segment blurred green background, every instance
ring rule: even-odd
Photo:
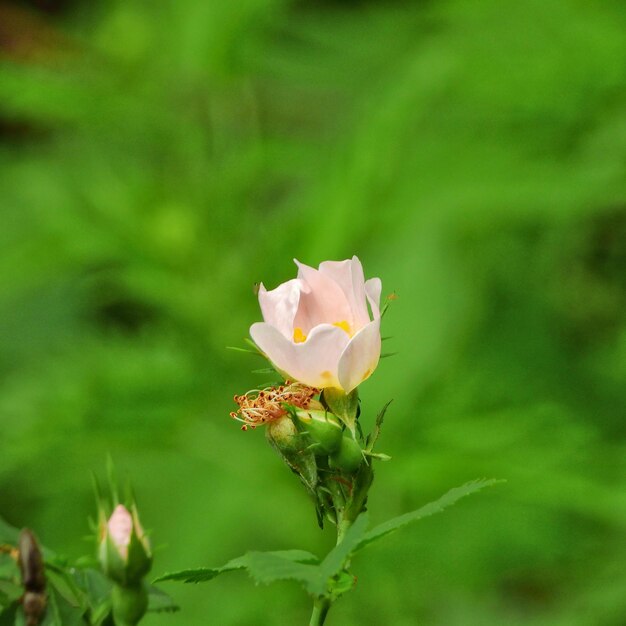
[[[322,554],[332,543],[332,531],[320,532],[305,493],[257,431],[242,433],[228,416],[234,395],[264,382],[250,372],[258,361],[229,351],[260,316],[252,285],[259,280],[271,288],[295,274],[294,256],[310,264],[359,254],[368,276],[382,276],[384,292],[399,295],[385,319],[386,349],[396,351],[361,388],[367,426],[383,403],[393,397],[380,447],[394,458],[380,467],[369,505],[374,522],[416,507],[464,481],[484,476],[509,480],[375,546],[355,560],[358,588],[335,606],[328,623],[339,625],[517,626],[623,626],[626,622],[626,88],[626,8],[622,0],[333,1],[241,0],[41,0],[0,2],[0,512],[11,524],[33,526],[44,543],[75,558],[88,551],[86,518],[95,512],[89,472],[103,473],[107,451],[133,479],[143,517],[159,549],[154,572],[221,563],[249,549],[303,548]],[[258,588],[237,572],[202,586],[167,585],[184,612],[149,616],[145,626],[304,624],[310,602],[294,584]]]

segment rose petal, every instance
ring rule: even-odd
[[[263,284],[260,285],[258,297],[264,321],[271,325],[279,330],[290,341],[293,337],[294,319],[297,311],[302,292],[310,289],[304,282],[298,279],[292,279],[280,285],[276,288],[270,291],[266,290]]]
[[[368,313],[363,269],[360,260],[354,255],[352,259],[341,261],[326,261],[321,263],[318,270],[323,274],[333,279],[340,287],[345,295],[353,314],[354,326],[355,332],[370,322],[370,318]]]
[[[355,388],[364,380],[368,378],[377,366],[380,356],[381,348],[380,325],[380,317],[371,322],[363,328],[351,339],[339,360],[338,373],[339,382],[346,393],[350,393]]]
[[[382,283],[380,278],[372,278],[365,282],[365,291],[375,320],[380,318],[380,302],[382,287]]]
[[[310,292],[301,294],[299,306],[294,321],[294,326],[301,328],[304,334],[308,334],[311,329],[321,324],[330,324],[345,321],[353,328],[354,322],[351,308],[341,287],[330,277],[313,268],[294,260],[298,267],[298,278],[306,282],[310,288]]]
[[[116,506],[107,524],[109,534],[113,543],[124,558],[126,558],[133,528],[133,523],[132,514],[121,504]]]
[[[254,323],[250,329],[250,334],[257,345],[280,371],[295,380],[314,387],[339,387],[338,372],[339,359],[350,341],[348,335],[341,329],[328,324],[319,325],[312,329],[305,342],[296,344],[286,339],[282,333],[272,326],[266,323]]]

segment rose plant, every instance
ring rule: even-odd
[[[323,261],[317,269],[296,261],[298,272],[296,277],[271,290],[260,284],[258,295],[263,321],[251,324],[250,333],[254,352],[266,358],[281,380],[276,385],[234,396],[238,408],[230,413],[245,431],[265,426],[266,438],[288,467],[299,477],[315,506],[317,520],[321,528],[328,523],[334,527],[337,535],[336,545],[324,559],[303,550],[284,550],[276,552],[249,552],[228,562],[223,567],[190,569],[164,575],[156,581],[175,580],[193,583],[208,581],[225,572],[244,569],[258,582],[268,583],[279,580],[294,580],[304,588],[314,601],[309,626],[323,625],[333,602],[354,587],[356,579],[350,572],[352,558],[369,544],[410,523],[438,512],[465,496],[498,482],[494,480],[476,480],[451,490],[438,500],[368,529],[367,502],[374,475],[374,462],[391,458],[375,449],[389,402],[377,414],[370,434],[364,434],[358,388],[376,369],[381,358],[380,324],[387,305],[381,309],[382,282],[379,278],[365,279],[361,261],[355,256],[346,261]]]
[[[365,279],[361,263],[356,256],[344,261],[325,261],[316,269],[296,261],[298,276],[269,291],[261,283],[258,294],[263,321],[251,324],[252,352],[266,358],[279,379],[276,384],[234,396],[237,407],[231,414],[244,431],[264,428],[267,441],[300,480],[313,503],[319,527],[331,526],[336,532],[336,546],[322,559],[307,551],[295,549],[266,552],[250,551],[220,567],[190,569],[163,575],[157,581],[176,580],[191,583],[206,582],[228,571],[245,569],[256,582],[265,583],[288,579],[299,583],[314,601],[309,626],[323,625],[334,602],[353,588],[357,579],[351,572],[353,558],[370,544],[408,524],[438,512],[462,498],[498,481],[478,480],[453,489],[434,502],[369,528],[367,506],[376,462],[391,459],[376,449],[388,402],[372,420],[359,401],[358,387],[373,374],[382,359],[380,325],[388,303],[381,308],[381,279]],[[40,547],[33,533],[27,529],[20,532],[0,520],[0,624],[35,626],[136,626],[148,611],[174,611],[178,609],[166,594],[144,580],[152,566],[152,551],[130,490],[124,501],[119,500],[113,466],[109,463],[109,498],[104,498],[95,480],[98,503],[97,559],[71,563]],[[364,431],[368,419],[372,430],[366,435]]]

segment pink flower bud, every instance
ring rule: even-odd
[[[347,394],[368,378],[377,366],[381,352],[380,318],[381,281],[378,277],[365,281],[362,266],[355,255],[352,259],[339,262],[325,261],[316,269],[298,262],[298,276],[269,292],[260,284],[259,299],[264,322],[251,325],[250,333],[254,341],[276,367],[289,378],[315,388],[337,388]]]
[[[152,559],[149,543],[139,522],[137,512],[133,506],[131,512],[124,506],[118,503],[107,522],[105,517],[101,517],[101,534],[98,553],[100,562],[106,575],[115,582],[124,586],[135,585],[144,577],[151,567]]]

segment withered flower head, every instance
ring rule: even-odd
[[[295,382],[286,381],[284,385],[276,387],[271,387],[261,390],[252,390],[242,395],[235,395],[234,400],[239,406],[238,410],[230,413],[230,417],[242,422],[242,430],[252,429],[276,420],[288,413],[287,405],[300,409],[317,408],[318,402],[312,398],[320,393],[320,389]]]

